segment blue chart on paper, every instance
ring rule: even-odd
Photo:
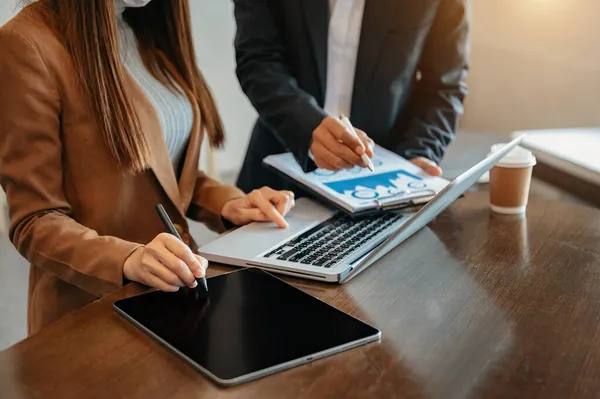
[[[408,189],[425,189],[426,185],[422,178],[419,177],[403,170],[397,170],[391,172],[332,182],[324,182],[323,184],[338,193],[344,195],[349,195],[354,198],[361,200],[375,199],[377,198],[395,194]]]

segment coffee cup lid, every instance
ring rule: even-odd
[[[532,166],[536,164],[536,159],[532,152],[524,148],[518,146],[513,149],[506,155],[497,163],[498,166],[507,167],[513,167],[515,168]],[[494,153],[504,147],[507,143],[499,143],[492,146],[490,154]]]

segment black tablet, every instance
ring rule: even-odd
[[[114,307],[120,314],[220,385],[234,385],[258,378],[380,339],[380,331],[303,292],[266,272],[256,269],[244,269],[208,279],[209,298],[197,298],[182,290],[176,293],[153,292],[115,302]]]

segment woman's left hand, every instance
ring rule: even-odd
[[[253,191],[246,196],[228,201],[224,206],[222,210],[222,216],[236,225],[244,225],[254,221],[265,222],[272,221],[280,227],[284,228],[288,227],[288,223],[284,220],[285,215],[293,208],[295,204],[293,191],[277,191],[268,187],[264,187]]]

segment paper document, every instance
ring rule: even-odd
[[[429,176],[420,168],[396,154],[377,145],[374,150],[373,164],[376,172],[372,172],[365,168],[356,167],[352,169],[336,172],[319,169],[309,173],[304,173],[291,153],[273,155],[264,159],[264,163],[282,172],[352,213],[377,208],[384,209],[388,207],[393,208],[410,200],[414,204],[425,203],[447,185],[448,181],[442,178]]]

